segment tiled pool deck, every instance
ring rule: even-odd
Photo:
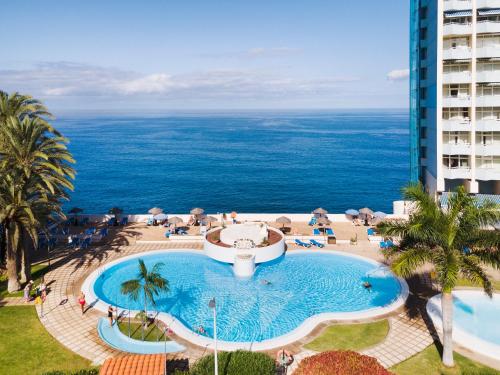
[[[66,347],[97,364],[103,363],[106,358],[124,354],[106,346],[100,339],[96,330],[98,318],[104,315],[88,306],[83,317],[76,301],[82,283],[87,275],[108,261],[132,254],[154,250],[172,248],[201,249],[201,243],[172,242],[163,244],[132,244],[126,243],[105,245],[64,255],[53,261],[50,272],[46,275],[45,280],[49,288],[47,299],[43,307],[43,318],[41,307],[36,307],[41,320],[48,332]],[[386,367],[392,366],[418,353],[433,342],[433,338],[420,313],[421,309],[416,309],[416,313],[410,314],[403,312],[393,314],[389,317],[390,332],[384,341],[372,348],[367,349],[362,353],[375,357]],[[303,345],[310,341],[329,325],[322,322],[310,335],[286,347],[296,355],[297,360],[290,370],[294,368],[300,359],[315,353],[304,349]],[[189,358],[191,362],[195,361],[206,353],[206,349],[176,338],[175,339],[188,348],[185,352],[178,354],[178,358]],[[337,250],[345,250],[381,261],[381,257],[375,248],[351,247],[347,245],[344,249],[338,246],[331,247]],[[21,299],[5,299],[3,304],[25,304]]]

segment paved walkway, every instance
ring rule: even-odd
[[[106,358],[119,356],[125,354],[112,349],[103,343],[99,337],[96,330],[98,319],[105,315],[89,306],[83,316],[76,300],[82,284],[87,275],[105,263],[115,259],[136,253],[167,248],[187,248],[201,249],[202,243],[177,243],[158,244],[124,244],[98,247],[63,256],[55,260],[50,271],[45,277],[49,292],[43,308],[43,317],[41,306],[37,305],[37,310],[41,321],[51,335],[68,348],[96,364],[102,364]],[[386,339],[378,345],[363,352],[363,353],[377,358],[384,366],[389,367],[412,356],[431,344],[433,340],[425,323],[421,318],[421,314],[417,313],[412,317],[405,313],[390,318],[390,330]],[[329,324],[323,323],[308,336],[296,343],[287,346],[293,353],[297,353],[296,361],[289,374],[293,371],[302,358],[316,353],[303,348],[304,344],[320,333]],[[189,358],[191,363],[205,354],[206,350],[176,337],[174,339],[188,348],[184,353],[179,354],[177,358]],[[25,304],[21,298],[9,299],[2,301],[8,304]]]

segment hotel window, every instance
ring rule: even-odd
[[[500,61],[494,61],[492,62],[488,61],[484,61],[482,62],[478,62],[477,67],[477,72],[491,72],[500,71]]]
[[[500,96],[500,86],[481,85],[477,85],[477,90],[476,88],[477,96]]]
[[[420,40],[426,40],[427,36],[427,28],[425,27],[420,29]]]
[[[427,137],[427,127],[421,127],[420,130],[420,138],[422,139],[426,139]]]
[[[427,159],[427,148],[424,146],[423,145],[420,149],[420,157],[425,159],[426,157]]]
[[[464,107],[462,108],[443,108],[443,113],[442,111],[443,119],[446,120],[456,120],[470,122],[469,109],[468,107]]]
[[[420,8],[420,19],[422,20],[427,19],[428,11],[428,10],[427,6],[425,6]]]
[[[450,17],[446,18],[445,16],[444,21],[444,25],[454,24],[463,25],[470,25],[472,21],[472,18],[470,17]]]
[[[476,135],[476,142],[481,145],[486,146],[500,143],[500,132],[496,132],[490,131],[488,132],[477,132]]]
[[[420,58],[421,60],[425,60],[427,57],[427,48],[421,48],[420,51]]]
[[[500,107],[481,107],[476,110],[476,114],[477,120],[481,120],[485,121],[490,120],[500,120]]]
[[[427,108],[425,107],[421,107],[420,110],[420,118],[422,119],[426,119],[427,117]]]
[[[466,169],[470,168],[469,163],[469,157],[466,155],[443,155],[443,166],[449,169],[456,169],[461,168]]]
[[[444,39],[443,43],[443,47],[446,51],[448,49],[465,48],[469,48],[470,44],[469,43],[469,38],[465,37],[454,37],[456,38],[452,38]]]
[[[498,34],[489,34],[485,35],[478,35],[477,38],[477,48],[488,47],[500,47],[500,35]]]
[[[476,158],[476,164],[477,168],[486,169],[500,169],[500,156],[479,156],[477,157]]]
[[[455,131],[449,132],[443,132],[443,142],[444,144],[457,145],[470,145],[470,140],[469,133],[467,132],[461,132]]]
[[[423,67],[425,68],[420,68],[420,79],[422,80],[426,80],[427,78],[427,68]]]
[[[451,84],[447,85],[444,85],[443,89],[443,93],[444,97],[459,98],[468,98],[469,96],[469,85],[467,84]]]
[[[455,73],[470,72],[469,64],[467,63],[462,63],[460,64],[445,64],[443,67],[443,72],[446,73]]]
[[[427,90],[424,86],[424,88],[420,88],[420,98],[421,100],[425,100],[427,96]]]

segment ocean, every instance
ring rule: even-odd
[[[113,206],[122,207],[126,213],[145,213],[153,206],[162,207],[166,213],[187,213],[192,207],[201,207],[211,213],[234,211],[249,213],[300,213],[309,212],[320,206],[331,212],[342,212],[350,208],[366,207],[392,213],[392,201],[401,199],[401,188],[407,184],[409,177],[409,142],[408,115],[406,110],[352,111],[202,113],[159,115],[64,115],[55,120],[54,124],[70,141],[69,147],[77,161],[75,189],[66,207],[77,206],[84,209],[84,213],[105,213]]]

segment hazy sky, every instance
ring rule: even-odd
[[[130,110],[153,109],[235,109],[365,108],[405,108],[408,103],[408,1],[394,0],[375,1],[371,0],[344,1],[332,0],[274,0],[126,1],[80,1],[27,0],[2,2],[0,14],[0,89],[33,94],[42,99],[53,109],[91,109]]]

